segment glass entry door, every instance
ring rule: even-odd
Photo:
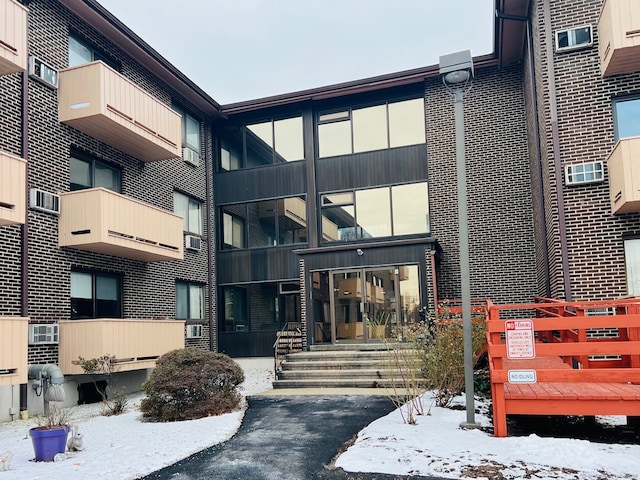
[[[332,342],[380,341],[391,337],[395,332],[398,319],[397,314],[397,294],[398,288],[397,269],[390,267],[375,269],[363,269],[335,272],[330,276],[330,289],[333,293],[331,300],[332,308]]]

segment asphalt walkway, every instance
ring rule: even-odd
[[[227,442],[207,449],[164,469],[147,476],[144,480],[309,480],[315,479],[371,480],[436,479],[432,477],[350,473],[331,467],[332,460],[345,443],[349,441],[365,426],[388,413],[394,408],[390,400],[385,396],[344,395],[284,396],[251,396],[247,400],[249,405],[242,424],[237,434]]]

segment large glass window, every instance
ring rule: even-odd
[[[324,157],[348,154],[425,143],[425,125],[424,102],[421,98],[338,111],[322,112],[318,115],[318,157]]]
[[[73,155],[70,159],[70,190],[74,191],[88,188],[103,187],[117,192],[121,192],[121,175],[120,170],[93,159],[85,158],[79,158]]]
[[[640,98],[632,98],[630,99],[622,99],[614,101],[614,118],[615,134],[616,140],[629,137],[640,136]]]
[[[198,283],[194,283],[181,281],[176,281],[176,319],[204,319],[204,304],[205,292],[204,285]]]
[[[303,124],[301,115],[282,119],[271,119],[260,122],[248,124],[244,127],[233,126],[226,129],[221,138],[220,166],[221,170],[231,170],[256,167],[280,163],[303,160],[304,156]]]
[[[323,242],[344,241],[425,233],[429,232],[427,183],[421,183],[383,187],[322,195],[321,199],[322,237]]]
[[[199,235],[202,235],[203,229],[202,202],[179,192],[174,192],[174,213],[183,217],[183,231]]]
[[[107,64],[115,70],[119,70],[119,66],[116,61],[108,57],[85,41],[74,35],[70,35],[68,41],[69,67],[72,67],[100,60]]]
[[[199,154],[201,153],[201,125],[199,121],[187,113],[184,109],[174,106],[174,110],[182,116],[181,122],[182,136],[182,146],[190,149]]]
[[[305,199],[301,197],[289,197],[277,199],[267,200],[226,206],[222,208],[222,249],[244,248],[246,244],[250,248],[268,247],[302,243],[307,242],[307,216]],[[247,238],[247,243],[245,243],[245,233]]]
[[[235,332],[244,332],[249,330],[247,310],[247,293],[245,288],[232,286],[221,287],[222,295],[219,297],[224,299],[223,308],[220,309],[219,331],[224,333]]]
[[[116,275],[91,272],[71,272],[71,319],[96,318],[120,318],[122,315],[121,286],[121,277]]]
[[[636,296],[640,295],[640,239],[630,239],[624,241],[625,259],[627,286],[627,291],[628,295]]]

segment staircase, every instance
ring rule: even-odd
[[[381,343],[369,344],[315,345],[307,352],[291,353],[286,355],[273,383],[273,389],[294,388],[371,388],[396,386],[401,387],[400,375],[396,367],[392,349],[402,349],[401,356],[410,354],[408,344],[401,344],[385,345]]]

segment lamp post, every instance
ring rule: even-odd
[[[463,100],[465,94],[469,91],[474,73],[473,62],[470,51],[468,50],[442,56],[439,60],[439,72],[442,76],[444,85],[453,98],[454,104],[456,151],[457,196],[459,228],[459,245],[463,331],[465,388],[466,400],[466,421],[460,425],[464,428],[478,428],[479,424],[475,422],[473,371],[473,356],[469,256],[468,229],[467,194],[465,155],[464,112]]]

